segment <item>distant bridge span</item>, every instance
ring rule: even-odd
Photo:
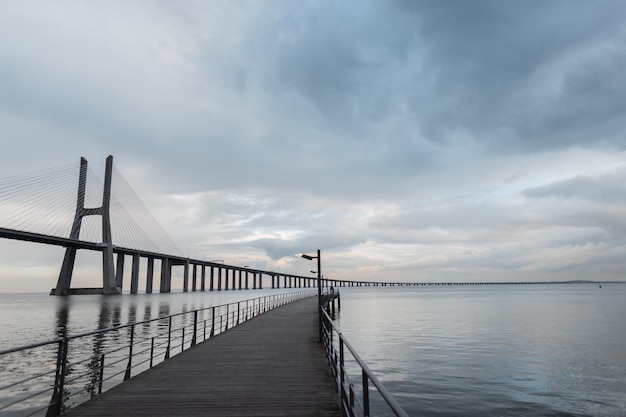
[[[86,294],[121,294],[124,280],[124,263],[127,256],[132,258],[130,294],[138,294],[140,263],[142,257],[146,260],[145,274],[146,278],[145,291],[149,293],[153,292],[155,260],[160,264],[160,279],[159,292],[166,293],[171,291],[173,266],[183,266],[183,291],[191,291],[249,289],[262,289],[264,282],[274,288],[290,288],[317,287],[317,277],[288,274],[245,267],[226,265],[218,261],[207,261],[185,257],[181,255],[160,253],[155,251],[127,247],[113,244],[111,229],[110,203],[111,199],[112,156],[108,156],[106,163],[101,207],[85,208],[85,200],[87,184],[87,160],[81,158],[75,214],[69,238],[4,227],[0,227],[0,238],[10,239],[64,247],[66,251],[56,287],[51,290],[51,295]],[[101,252],[103,261],[103,288],[70,288],[77,249]],[[551,282],[476,282],[432,283],[374,282],[330,279],[322,277],[322,286],[348,287],[381,286],[445,286],[513,284],[547,284]],[[83,218],[89,216],[101,216],[102,242],[94,242],[79,239]],[[0,189],[0,203],[7,203],[11,206],[10,193]],[[7,188],[29,194],[30,190],[21,189],[13,178]],[[26,205],[13,204],[13,212],[21,213],[22,207]],[[130,235],[143,233],[143,230],[134,229],[125,232]],[[32,177],[27,177],[29,185],[33,183]],[[45,207],[55,207],[52,202]],[[41,202],[38,195],[34,202]],[[69,174],[75,178],[73,171]]]

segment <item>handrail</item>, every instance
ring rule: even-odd
[[[354,417],[356,409],[354,390],[354,385],[350,382],[344,366],[345,362],[345,347],[349,351],[352,356],[361,369],[362,387],[362,415],[365,417],[370,417],[369,390],[369,381],[371,381],[393,413],[399,417],[408,417],[408,415],[382,383],[378,379],[361,358],[339,329],[334,323],[330,315],[322,308],[320,314],[322,314],[323,332],[323,342],[326,355],[332,370],[336,388],[340,391],[339,395],[343,414]],[[333,333],[338,336],[339,353],[333,343],[334,338]]]
[[[2,368],[10,378],[0,389],[0,413],[11,410],[12,415],[41,415],[45,412],[46,417],[56,416],[70,408],[85,401],[147,369],[203,341],[207,340],[263,313],[291,302],[316,295],[316,290],[304,290],[295,292],[275,294],[167,315],[145,320],[7,349],[0,351],[0,360],[12,355],[21,355],[12,362],[20,369],[22,356],[27,356],[31,366],[24,371],[33,371],[29,375],[11,374],[10,360]],[[50,361],[55,355],[56,365]],[[51,351],[56,344],[56,352]]]

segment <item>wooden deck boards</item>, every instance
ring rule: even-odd
[[[317,298],[313,297],[286,305],[261,315],[164,362],[91,400],[67,412],[64,416],[270,416],[341,416],[322,345],[317,340]]]

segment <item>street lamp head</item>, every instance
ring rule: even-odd
[[[302,258],[309,260],[312,260],[318,258],[316,257],[304,254],[301,254]]]

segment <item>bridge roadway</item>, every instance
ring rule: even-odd
[[[322,345],[317,340],[317,297],[310,297],[262,314],[180,354],[90,400],[62,414],[67,417],[78,416],[242,416],[341,416],[340,410]]]
[[[132,256],[131,294],[138,294],[139,268],[139,257],[147,258],[146,285],[146,293],[151,293],[153,289],[154,259],[161,259],[161,276],[159,291],[163,293],[171,292],[171,269],[173,265],[184,266],[183,291],[202,291],[209,290],[263,288],[263,276],[268,276],[271,280],[271,288],[281,288],[281,277],[283,288],[299,288],[316,286],[316,278],[281,273],[187,258],[180,256],[162,254],[136,249],[113,246],[113,253],[117,254],[116,278],[118,286],[122,287],[124,271],[124,256]],[[341,280],[322,277],[322,285],[338,287],[419,286],[469,286],[546,284],[599,283],[594,281],[512,282],[380,282]],[[105,244],[53,236],[4,228],[0,227],[0,238],[10,239],[51,245],[96,251],[104,251]],[[68,289],[67,293],[81,294],[94,293],[102,293],[102,289]],[[248,274],[252,274],[251,284],[248,280]],[[204,269],[208,267],[208,275]],[[190,282],[190,271],[192,276]]]

